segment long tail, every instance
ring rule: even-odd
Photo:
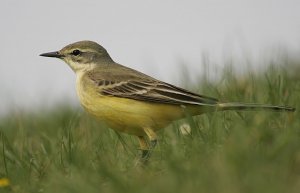
[[[294,112],[296,109],[292,107],[286,106],[278,106],[263,104],[240,103],[236,102],[230,102],[228,103],[220,103],[217,105],[217,109],[220,110],[242,110],[240,111],[247,110],[265,110],[281,112],[283,111]]]

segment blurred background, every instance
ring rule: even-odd
[[[72,104],[78,104],[75,89],[75,75],[68,66],[59,60],[39,57],[40,53],[58,50],[70,43],[81,40],[93,40],[104,46],[115,61],[160,79],[178,85],[182,84],[180,78],[183,74],[192,80],[206,73],[202,70],[207,68],[207,64],[211,65],[208,76],[215,78],[227,62],[234,58],[234,67],[241,72],[248,69],[263,70],[265,66],[264,61],[269,57],[273,58],[283,53],[296,57],[300,52],[300,1],[294,0],[229,0],[225,1],[217,0],[211,0],[161,1],[157,0],[145,1],[134,0],[120,1],[53,0],[49,1],[33,0],[22,1],[12,0],[2,0],[0,8],[1,33],[0,40],[1,44],[0,71],[0,115],[13,110],[30,109],[49,106],[63,101],[67,101]]]

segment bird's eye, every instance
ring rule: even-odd
[[[78,56],[81,52],[82,51],[75,49],[77,50],[73,50],[72,53],[73,55]]]

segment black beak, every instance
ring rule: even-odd
[[[40,54],[40,56],[47,57],[51,57],[60,58],[65,57],[57,51],[56,52],[52,52]]]

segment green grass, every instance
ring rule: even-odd
[[[137,192],[141,193],[166,192],[202,192],[207,193],[220,192],[225,193],[246,192],[268,192],[272,193],[287,192],[291,193],[300,191],[300,120],[299,112],[291,113],[257,112],[220,112],[207,114],[184,120],[191,125],[191,135],[184,135],[179,131],[180,121],[159,132],[159,143],[153,154],[149,166],[145,168],[134,167],[135,160],[138,153],[138,145],[135,137],[117,133],[101,125],[79,109],[59,105],[51,110],[46,110],[35,113],[12,113],[0,119],[0,178],[9,178],[11,186],[0,188],[0,192],[43,192],[47,193],[60,192],[78,193],[83,192]],[[196,92],[218,98],[224,101],[237,101],[279,104],[287,104],[300,109],[300,79],[294,76],[289,76],[286,70],[280,67],[270,67],[266,72],[254,75],[249,73],[241,77],[237,76],[229,70],[224,72],[221,79],[212,84],[206,80],[199,80],[199,84],[190,88]]]

